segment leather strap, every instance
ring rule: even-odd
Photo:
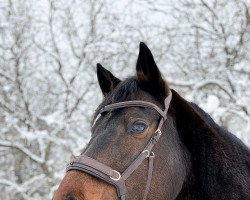
[[[155,156],[153,152],[152,152],[153,154],[149,156],[148,161],[149,162],[148,165],[148,176],[146,185],[144,193],[143,200],[146,200],[148,193],[149,192],[152,178],[153,170],[153,164],[154,158]]]
[[[157,111],[161,116],[160,121],[156,130],[141,153],[137,157],[128,167],[122,174],[108,166],[96,160],[85,155],[81,155],[74,158],[67,167],[65,171],[74,170],[79,170],[85,172],[103,180],[115,186],[119,197],[121,200],[125,200],[126,190],[125,180],[132,174],[145,159],[148,158],[148,176],[143,198],[143,200],[146,200],[149,191],[152,178],[153,170],[153,161],[155,156],[152,150],[154,146],[158,141],[162,133],[161,129],[166,119],[167,113],[172,97],[171,91],[169,91],[169,96],[164,100],[165,108],[163,112],[159,107],[152,103],[143,101],[128,101],[111,104],[106,106],[100,110],[100,113],[115,109],[129,107],[144,107],[153,109]]]
[[[134,171],[143,161],[144,160],[149,156],[149,152],[144,150],[129,166],[122,174],[123,179],[126,180]]]
[[[162,117],[165,119],[166,119],[166,114],[156,105],[152,103],[143,101],[123,101],[125,102],[120,102],[111,104],[104,107],[100,110],[100,114],[102,114],[104,112],[116,109],[130,107],[141,107],[153,109],[157,111],[161,116]]]
[[[74,158],[73,163],[78,164],[84,163],[86,166],[94,168],[99,171],[108,176],[113,178],[114,179],[118,179],[120,175],[121,174],[117,172],[108,166],[102,163],[101,163],[96,160],[89,157],[85,155],[81,155]]]
[[[125,197],[126,191],[125,181],[121,178],[119,180],[115,180],[111,179],[108,175],[100,171],[99,171],[94,167],[90,167],[86,165],[85,166],[84,159],[86,158],[83,158],[82,161],[82,163],[75,163],[74,161],[70,162],[67,166],[66,171],[74,170],[78,170],[84,172],[102,180],[116,187],[116,189],[117,193],[120,198],[123,196]],[[100,162],[96,161],[97,164]],[[79,155],[78,157],[80,157]]]

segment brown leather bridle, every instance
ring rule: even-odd
[[[159,139],[162,133],[161,129],[167,117],[167,113],[172,97],[171,91],[169,91],[169,96],[164,100],[165,107],[164,111],[162,110],[156,105],[152,103],[144,101],[127,101],[116,103],[111,104],[104,107],[100,110],[100,115],[104,112],[120,108],[133,107],[141,107],[153,109],[159,113],[161,117],[160,121],[156,130],[149,140],[147,144],[142,151],[137,157],[127,168],[123,173],[121,173],[102,163],[96,160],[85,155],[81,155],[74,158],[67,166],[66,171],[73,170],[78,170],[87,173],[96,177],[116,187],[117,192],[118,196],[121,200],[125,200],[126,190],[126,186],[125,181],[137,168],[147,157],[148,159],[148,176],[145,190],[143,200],[146,200],[150,187],[152,177],[153,167],[153,160],[155,155],[152,151],[152,149]]]

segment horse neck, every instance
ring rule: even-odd
[[[173,90],[173,98],[172,103],[175,109],[176,127],[179,134],[191,155],[192,169],[183,186],[183,189],[177,199],[218,199],[226,196],[230,199],[234,199],[232,195],[243,193],[248,193],[246,185],[250,186],[249,179],[249,169],[250,163],[248,150],[239,140],[234,138],[231,134],[214,125],[215,124],[212,119],[200,114],[193,106],[182,98]],[[234,194],[230,193],[229,191],[234,191]],[[244,163],[248,162],[248,166]]]

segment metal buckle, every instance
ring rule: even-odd
[[[159,128],[154,132],[157,134],[161,135],[162,133],[160,129]]]
[[[150,152],[147,150],[145,150],[141,153],[147,152],[147,156],[145,157],[149,157],[150,156]]]
[[[121,176],[121,175],[118,171],[114,170],[112,171],[118,174],[118,178],[115,178],[111,176],[109,177],[113,180],[116,181],[120,180]]]
[[[153,151],[149,152],[148,150],[145,150],[141,153],[147,152],[147,156],[145,157],[155,157],[155,155]]]
[[[148,156],[154,158],[155,156],[154,152],[151,151],[150,155]]]

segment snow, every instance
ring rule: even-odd
[[[209,113],[213,113],[216,112],[220,104],[220,102],[217,96],[213,95],[209,95],[206,100],[205,104],[201,105],[204,109],[205,111]]]
[[[170,86],[188,100],[196,103],[209,113],[215,121],[232,132],[250,147],[250,69],[249,40],[250,36],[249,25],[246,20],[246,10],[250,5],[248,1],[221,0],[187,1],[160,0],[134,1],[126,0],[120,1],[103,0],[99,1],[61,0],[40,0],[36,1],[26,0],[11,1],[12,7],[8,1],[0,1],[0,136],[1,168],[0,179],[0,199],[5,199],[6,195],[10,199],[46,199],[51,198],[64,174],[66,162],[73,156],[79,154],[91,138],[90,123],[95,110],[102,99],[102,95],[98,86],[96,76],[96,63],[100,62],[105,67],[110,70],[121,79],[133,75],[140,41],[146,42],[152,51],[160,69]],[[202,2],[206,2],[211,10],[206,7]]]

